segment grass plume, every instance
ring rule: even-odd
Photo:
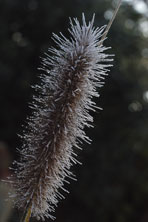
[[[102,87],[104,83],[104,78],[108,71],[109,63],[111,60],[105,52],[107,48],[100,43],[102,37],[105,31],[105,26],[100,28],[93,28],[94,18],[86,25],[84,13],[82,19],[82,26],[77,19],[70,20],[71,28],[69,31],[72,39],[68,39],[61,34],[58,36],[54,34],[53,38],[57,45],[57,48],[50,48],[49,51],[53,56],[46,55],[43,60],[41,80],[41,85],[36,85],[35,88],[39,95],[34,97],[32,104],[33,114],[28,120],[28,124],[25,131],[26,131],[22,137],[23,141],[23,146],[19,149],[20,159],[16,164],[15,176],[16,178],[14,185],[16,191],[15,204],[19,207],[28,211],[25,221],[29,221],[29,217],[33,216],[40,219],[50,218],[54,220],[53,213],[58,203],[58,200],[63,198],[63,194],[60,193],[60,189],[69,192],[64,189],[64,182],[68,182],[68,179],[76,179],[70,170],[71,166],[78,162],[76,158],[75,149],[81,149],[80,145],[83,141],[90,143],[91,141],[85,133],[84,128],[92,126],[93,118],[88,111],[92,110],[95,111],[97,107],[92,97],[99,97],[98,88]]]

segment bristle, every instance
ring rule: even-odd
[[[81,149],[80,145],[83,141],[88,143],[92,142],[86,135],[84,131],[85,126],[89,127],[92,126],[93,118],[89,113],[89,109],[95,111],[96,105],[92,98],[100,96],[96,88],[103,86],[102,78],[107,74],[109,65],[102,64],[108,61],[108,55],[103,52],[108,48],[98,44],[104,31],[104,28],[93,28],[94,16],[91,22],[87,26],[84,14],[82,16],[82,26],[77,19],[70,21],[71,27],[70,31],[71,37],[70,41],[61,34],[58,36],[54,34],[53,39],[57,45],[57,49],[52,48],[48,49],[52,56],[47,55],[43,62],[42,70],[44,73],[41,77],[41,86],[34,86],[40,95],[37,98],[35,95],[32,105],[33,113],[28,121],[28,125],[23,136],[23,145],[20,150],[20,160],[17,164],[17,171],[15,172],[16,180],[15,184],[16,194],[16,204],[19,208],[26,209],[29,205],[31,208],[31,215],[39,219],[49,218],[54,219],[52,213],[57,205],[59,199],[63,198],[63,194],[60,193],[60,190],[67,192],[63,187],[68,178],[72,179],[76,179],[70,170],[71,166],[77,163],[75,152],[76,148]]]

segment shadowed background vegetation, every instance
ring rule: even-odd
[[[91,222],[146,222],[148,219],[148,37],[148,17],[143,13],[136,10],[129,1],[123,1],[121,8],[104,44],[113,48],[107,52],[116,55],[111,70],[110,75],[106,78],[105,85],[100,91],[101,96],[96,102],[104,110],[93,114],[95,128],[87,130],[87,134],[93,139],[92,145],[83,144],[83,151],[79,153],[79,159],[84,165],[72,168],[78,179],[77,183],[72,181],[68,188],[70,194],[66,195],[66,199],[61,201],[56,211],[57,222]],[[60,31],[68,37],[69,17],[78,17],[80,20],[82,12],[84,12],[88,21],[91,19],[94,12],[96,13],[95,26],[101,26],[108,23],[115,5],[117,1],[103,0],[27,0],[23,1],[17,0],[0,0],[0,93],[0,159],[4,160],[6,166],[0,166],[0,175],[2,179],[9,175],[7,168],[11,159],[18,158],[16,148],[21,146],[21,142],[17,135],[22,133],[22,123],[24,126],[26,117],[32,112],[28,107],[28,103],[31,102],[33,91],[30,86],[39,82],[38,76],[41,72],[37,70],[41,63],[41,58],[50,46],[54,45],[51,39],[52,32],[59,33]],[[0,220],[2,222],[15,222],[19,221],[20,213],[14,209],[9,219]],[[0,191],[0,209],[7,209],[8,205],[3,203],[3,191]]]

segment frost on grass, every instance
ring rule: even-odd
[[[93,119],[89,112],[91,110],[95,111],[96,105],[92,98],[100,96],[96,88],[103,86],[103,80],[108,71],[107,68],[109,65],[103,63],[111,61],[104,52],[107,48],[101,44],[100,39],[104,32],[104,27],[98,28],[93,27],[94,17],[87,26],[84,15],[82,17],[82,26],[77,19],[70,21],[71,27],[69,31],[71,35],[70,39],[65,38],[60,32],[60,37],[54,34],[53,38],[57,45],[57,49],[53,48],[48,49],[52,56],[47,55],[43,60],[42,70],[44,74],[41,75],[41,85],[34,86],[39,96],[34,96],[32,107],[33,111],[32,115],[28,120],[28,124],[24,134],[22,137],[23,141],[23,146],[19,149],[20,159],[16,164],[17,166],[14,174],[16,178],[14,185],[16,190],[16,203],[17,207],[24,209],[31,207],[31,215],[40,219],[44,220],[45,217],[53,219],[52,213],[59,200],[64,197],[59,190],[65,190],[63,186],[68,179],[74,177],[70,169],[73,164],[77,163],[75,149],[80,148],[80,143],[84,141],[90,143],[90,139],[85,135],[84,126],[91,127]]]

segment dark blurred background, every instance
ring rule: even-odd
[[[130,1],[123,1],[121,8],[104,44],[113,48],[107,52],[115,54],[115,59],[109,75],[106,79],[106,84],[100,91],[101,97],[96,101],[99,106],[103,108],[103,111],[93,114],[95,128],[86,131],[93,141],[91,145],[83,144],[83,151],[79,153],[79,160],[84,164],[81,166],[76,166],[72,169],[77,176],[78,182],[72,182],[68,187],[70,194],[66,195],[66,199],[61,201],[56,211],[57,222],[140,222],[148,222],[148,10],[147,1],[140,0]],[[69,17],[78,17],[80,20],[82,12],[84,12],[88,21],[92,18],[92,14],[96,12],[95,26],[100,26],[107,24],[112,15],[115,6],[118,1],[102,0],[27,0],[23,1],[19,0],[0,0],[0,179],[4,179],[10,174],[8,167],[14,158],[18,158],[16,148],[21,146],[21,142],[17,134],[22,134],[22,124],[25,124],[26,115],[30,115],[31,111],[28,107],[28,103],[31,102],[33,91],[30,86],[40,81],[38,77],[40,73],[37,69],[41,63],[41,58],[53,43],[51,39],[52,31],[58,34],[61,30],[68,38]],[[3,186],[0,182],[0,222],[19,222],[21,213],[16,210],[11,210],[11,201],[5,202],[4,201],[10,187]]]

